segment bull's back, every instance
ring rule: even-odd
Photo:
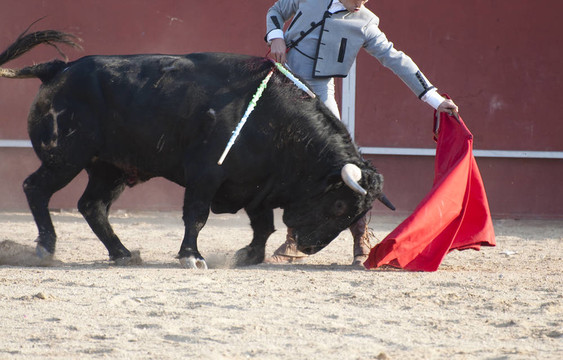
[[[137,126],[156,130],[166,126],[174,127],[198,125],[199,114],[214,106],[220,107],[243,96],[251,87],[247,85],[257,70],[255,63],[260,60],[253,57],[233,54],[201,53],[186,55],[142,55],[120,56],[92,56],[78,60],[67,69],[68,77],[64,80],[68,95],[78,98],[104,110],[113,116],[107,125],[118,124],[132,130]],[[222,99],[224,103],[218,103]]]
[[[269,66],[264,59],[241,55],[213,53],[200,53],[187,55],[154,55],[88,56],[70,63],[58,75],[43,85],[32,109],[29,122],[30,137],[37,143],[43,143],[57,137],[59,142],[76,139],[71,147],[87,148],[98,157],[111,162],[130,163],[158,173],[169,167],[177,167],[186,148],[202,142],[215,131],[230,132],[235,122],[239,120],[243,105],[257,86],[253,83],[263,78],[262,71]],[[52,132],[57,122],[57,133]],[[70,134],[68,138],[61,137]]]

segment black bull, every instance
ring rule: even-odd
[[[207,267],[197,247],[197,236],[207,221],[210,209],[216,213],[234,213],[243,208],[248,215],[253,232],[252,242],[236,254],[239,265],[255,264],[263,261],[267,239],[274,231],[273,208],[284,208],[283,219],[286,225],[295,229],[299,250],[313,254],[327,245],[341,232],[366,213],[375,199],[386,200],[381,192],[383,179],[370,164],[363,160],[344,126],[319,100],[308,96],[277,70],[222,166],[217,163],[232,133],[261,82],[273,67],[272,61],[262,58],[230,54],[201,53],[182,56],[166,55],[88,56],[69,63],[57,60],[18,69],[0,69],[0,76],[12,78],[40,78],[42,84],[28,116],[28,132],[41,166],[24,181],[23,187],[39,233],[37,251],[40,256],[51,257],[55,250],[56,234],[47,208],[51,196],[66,185],[85,168],[88,174],[88,185],[77,206],[94,232],[107,248],[112,261],[127,261],[132,255],[114,233],[108,219],[109,208],[125,188],[155,177],[163,177],[186,188],[183,209],[185,232],[179,253],[180,263],[189,268]],[[64,43],[77,46],[72,35],[54,31],[40,31],[27,35],[23,34],[0,55],[0,66],[38,45]],[[353,175],[342,174],[342,168],[351,168]]]

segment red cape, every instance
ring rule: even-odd
[[[381,242],[372,249],[364,265],[368,270],[386,265],[414,271],[436,271],[447,253],[453,250],[478,249],[482,246],[495,246],[495,237],[487,199],[481,176],[472,152],[473,144],[473,137],[463,121],[445,113],[441,113],[437,127],[437,145],[435,163],[435,176],[432,189],[409,217],[405,220]]]

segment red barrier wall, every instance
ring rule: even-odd
[[[559,44],[563,28],[560,15],[563,11],[563,2],[557,0],[534,2],[523,0],[504,1],[484,0],[460,1],[431,0],[425,1],[370,1],[368,5],[381,19],[380,26],[397,47],[410,55],[439,90],[448,93],[460,107],[461,114],[474,136],[475,149],[563,152],[563,123],[558,107],[563,89],[563,73],[561,69],[563,49]],[[393,74],[363,52],[358,60],[356,141],[362,146],[414,147],[432,148],[432,115],[425,104],[413,100],[412,94]],[[477,158],[488,194],[492,213],[496,216],[563,218],[563,160]],[[411,209],[426,193],[416,184],[432,174],[427,160],[421,158],[407,159],[374,157],[374,163],[379,165],[387,180],[387,191],[400,209]]]
[[[398,48],[409,54],[438,89],[451,95],[460,107],[463,118],[475,136],[475,149],[510,150],[563,151],[563,125],[557,107],[562,88],[561,58],[563,50],[558,45],[563,26],[558,17],[563,10],[563,1],[545,0],[540,3],[523,0],[504,1],[486,0],[459,1],[443,0],[412,1],[374,0],[367,4],[381,19],[381,28]],[[265,13],[273,1],[241,2],[218,0],[211,3],[199,1],[99,0],[0,0],[0,49],[6,48],[33,20],[47,16],[32,29],[56,29],[74,33],[83,39],[84,53],[64,49],[71,60],[89,54],[164,53],[183,53],[203,51],[221,51],[263,55],[268,51],[263,41]],[[356,123],[356,139],[360,146],[434,148],[431,136],[432,110],[419,100],[390,72],[363,52],[358,59]],[[478,162],[487,188],[492,212],[497,216],[528,217],[563,217],[563,191],[559,184],[563,174],[563,160],[479,158]],[[431,187],[434,161],[431,157],[391,156],[369,156],[386,177],[386,192],[402,213],[409,213]],[[0,139],[27,139],[26,127],[27,112],[39,85],[37,80],[0,79]],[[27,208],[20,183],[39,165],[30,149],[0,148],[0,209],[23,209]],[[114,207],[133,209],[180,209],[182,189],[163,180],[152,181],[125,193]],[[83,175],[53,198],[52,207],[74,207],[85,185]],[[7,65],[17,67],[58,57],[54,49],[40,48]]]

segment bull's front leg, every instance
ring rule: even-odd
[[[185,231],[184,236],[178,256],[182,266],[191,269],[208,269],[207,265],[203,257],[199,252],[197,244],[198,236],[208,219],[210,211],[211,202],[217,190],[220,186],[223,178],[223,169],[216,164],[214,159],[210,159],[208,154],[210,150],[203,144],[201,148],[193,148],[185,154],[184,171],[186,181],[185,188],[183,211],[183,219],[185,227]]]
[[[274,224],[274,217],[272,209],[262,209],[258,210],[254,209],[245,209],[250,219],[252,230],[253,228],[253,238],[250,244],[237,252],[235,257],[237,266],[247,266],[262,263],[265,257],[265,248],[267,240],[271,234],[275,231]]]
[[[202,201],[187,201],[187,195],[185,195],[183,214],[183,219],[185,227],[184,237],[182,243],[178,256],[181,264],[184,268],[195,269],[208,269],[207,265],[204,259],[198,251],[197,240],[199,233],[206,223],[209,215],[209,204]]]

